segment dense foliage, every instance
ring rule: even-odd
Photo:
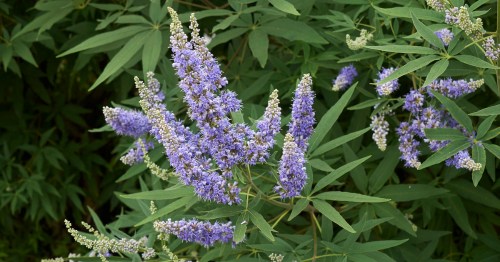
[[[499,261],[499,183],[496,177],[500,155],[498,122],[500,87],[497,5],[496,1],[447,1],[287,0],[175,1],[143,0],[92,1],[44,0],[34,3],[0,0],[0,57],[3,67],[0,124],[0,202],[3,236],[0,240],[0,260],[33,260],[48,257],[66,257],[73,252],[96,261],[118,259],[139,261],[143,259],[218,261],[240,260],[247,261],[415,261],[435,259]],[[119,141],[112,131],[124,136]]]

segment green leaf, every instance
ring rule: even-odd
[[[273,235],[272,234],[273,229],[272,228],[260,213],[251,210],[249,213],[250,213],[250,219],[254,225],[255,225],[259,228],[261,233],[267,238],[271,241],[274,242],[275,240]]]
[[[390,201],[390,199],[376,197],[364,195],[356,193],[347,192],[335,191],[329,191],[331,192],[326,192],[316,195],[315,197],[319,199],[326,200],[339,201],[350,202],[371,203],[377,203]]]
[[[454,58],[461,62],[465,64],[470,65],[474,67],[480,68],[499,69],[500,69],[500,67],[495,66],[490,63],[483,60],[475,56],[467,55],[456,55],[458,56],[454,56]]]
[[[333,222],[343,228],[349,232],[353,233],[357,233],[356,232],[347,222],[341,215],[338,211],[325,201],[316,199],[317,200],[313,200],[313,204],[315,208]]]
[[[436,164],[440,163],[454,155],[460,151],[465,149],[469,147],[470,146],[470,142],[468,140],[464,139],[462,140],[456,140],[451,142],[447,145],[436,152],[424,161],[418,168],[420,170]]]
[[[258,29],[251,31],[249,35],[249,44],[250,50],[251,50],[254,57],[257,58],[262,68],[264,68],[266,64],[268,57],[268,52],[269,42],[268,35],[264,32]]]
[[[111,60],[106,66],[102,72],[94,83],[89,89],[89,91],[93,89],[102,83],[118,71],[122,69],[125,64],[129,62],[132,58],[134,56],[138,53],[141,47],[145,44],[147,37],[148,32],[143,32],[136,35],[127,42],[123,47]]]
[[[431,185],[425,184],[400,184],[396,185],[387,185],[382,188],[376,195],[377,196],[389,198],[397,202],[411,201],[429,198],[444,194],[450,191],[442,188],[437,188]]]
[[[150,27],[152,27],[153,26],[151,22],[152,21],[147,20],[144,16],[140,15],[120,15],[117,19],[115,23],[118,24],[142,24],[147,25]]]
[[[484,147],[477,144],[472,145],[472,159],[477,163],[481,164],[481,166],[480,170],[476,170],[472,172],[472,180],[474,184],[474,186],[477,186],[482,177],[483,174],[486,166],[486,153]]]
[[[294,205],[292,211],[288,219],[288,221],[290,221],[303,211],[307,206],[309,204],[309,200],[305,198],[300,198]]]
[[[384,102],[388,100],[386,98],[382,98],[378,97],[374,99],[370,99],[355,105],[348,108],[346,109],[351,110],[357,110],[362,109],[376,105]]]
[[[490,191],[483,188],[479,186],[473,186],[470,182],[463,179],[457,179],[447,183],[446,187],[450,189],[455,193],[459,195],[463,198],[470,200],[479,204],[494,208],[495,209],[500,210],[500,199],[496,196]]]
[[[449,65],[449,61],[446,59],[442,59],[438,61],[431,67],[431,68],[422,86],[425,87],[429,85],[440,76],[445,72]]]
[[[129,38],[134,35],[138,34],[139,32],[147,30],[147,27],[134,25],[125,27],[109,32],[104,33],[91,37],[74,47],[58,55],[57,58],[70,54],[82,51],[101,46],[109,44],[124,39]]]
[[[401,240],[386,240],[374,241],[363,243],[353,243],[352,247],[348,251],[348,253],[364,253],[373,252],[398,246],[408,241],[408,239],[403,239]]]
[[[364,60],[371,58],[377,57],[381,56],[377,53],[373,52],[362,52],[362,51],[359,53],[357,53],[341,59],[336,62],[339,63],[355,62],[359,61]]]
[[[311,158],[322,154],[331,150],[350,141],[355,139],[369,131],[372,128],[368,127],[367,128],[353,132],[335,139],[328,142],[320,146],[315,150],[311,154]]]
[[[326,40],[311,27],[304,22],[290,19],[286,18],[281,18],[272,21],[268,23],[264,24],[260,27],[262,30],[268,34],[284,38],[291,41],[302,41],[308,43],[324,44],[328,44],[328,41]]]
[[[378,217],[383,218],[393,218],[387,222],[403,230],[411,235],[416,237],[416,233],[417,227],[414,228],[410,222],[403,214],[403,213],[392,205],[388,203],[379,203],[375,204],[372,204]]]
[[[396,79],[407,74],[415,71],[426,66],[432,62],[436,60],[441,59],[437,56],[433,55],[427,55],[429,56],[424,56],[414,60],[412,60],[407,63],[400,68],[396,70],[391,74],[387,77],[377,83],[377,85],[380,85]]]
[[[399,162],[400,153],[396,146],[389,146],[384,153],[384,157],[381,161],[377,166],[377,167],[369,177],[369,191],[372,193],[379,191],[382,187],[394,173],[394,171]]]
[[[477,239],[477,237],[469,222],[467,210],[465,208],[460,198],[452,194],[451,196],[443,198],[442,199],[444,205],[451,216],[462,230],[470,236],[475,239]]]
[[[445,49],[443,43],[431,29],[426,26],[410,11],[411,17],[414,25],[420,35],[428,42],[432,44],[432,45],[441,49]]]
[[[496,115],[500,115],[500,104],[492,106],[491,106],[469,114],[469,115],[474,116],[487,116]]]
[[[466,139],[466,138],[462,132],[454,128],[433,128],[427,129],[428,128],[424,129],[425,135],[428,139],[432,140],[445,141],[449,140],[453,141],[461,139]]]
[[[314,193],[320,190],[330,184],[343,175],[347,173],[358,166],[372,156],[366,156],[366,157],[350,162],[340,167],[318,181],[312,193]]]
[[[490,116],[484,120],[482,122],[479,126],[477,130],[477,133],[476,138],[479,140],[481,140],[486,134],[489,130],[496,117],[495,114],[494,116]]]
[[[179,187],[174,187],[163,190],[155,190],[137,193],[120,195],[120,197],[129,199],[150,200],[166,200],[189,196],[193,196],[194,194],[192,189],[184,186]]]
[[[432,21],[442,23],[443,19],[443,15],[436,11],[432,10],[428,10],[420,8],[399,7],[389,8],[382,8],[372,5],[376,11],[389,16],[407,18],[412,18],[412,14],[419,19]]]
[[[11,41],[12,41],[25,34],[33,30],[38,29],[38,35],[39,35],[46,30],[50,29],[55,23],[60,21],[74,10],[72,3],[64,0],[59,1],[59,5],[60,4],[58,8],[44,13],[41,15],[36,17],[27,24],[19,31],[12,36]]]
[[[158,210],[153,214],[147,217],[139,222],[135,225],[133,226],[137,227],[153,221],[158,219],[171,213],[178,209],[183,207],[189,203],[196,199],[196,197],[192,196],[188,196],[179,199]]]
[[[468,132],[472,133],[473,131],[473,127],[472,122],[471,120],[463,110],[455,103],[450,99],[437,92],[433,90],[431,90],[432,93],[446,108],[457,122],[467,129]]]
[[[243,241],[245,238],[245,234],[248,224],[249,217],[248,212],[243,212],[238,218],[236,222],[233,238],[233,240],[235,243],[239,243]]]
[[[155,30],[149,34],[148,39],[144,45],[142,53],[142,60],[143,72],[154,72],[160,58],[160,55],[163,43],[162,38],[162,34],[160,30]]]
[[[205,220],[210,220],[229,217],[235,216],[242,213],[243,211],[243,207],[241,206],[236,206],[232,205],[234,206],[225,206],[213,209],[208,211],[204,214],[196,217]]]
[[[247,28],[236,28],[217,34],[210,42],[207,46],[210,49],[220,44],[225,43],[235,38],[236,38],[245,33],[250,29]]]
[[[231,24],[239,18],[239,13],[232,15],[226,18],[222,21],[212,28],[212,33],[213,33],[219,30],[223,30],[230,26]]]
[[[499,134],[500,136],[500,127],[497,127],[493,129],[488,131],[484,136],[484,137],[481,138],[482,141],[486,141],[494,138],[498,136]]]
[[[483,143],[483,146],[497,158],[500,159],[500,146],[493,144]]]
[[[300,13],[295,9],[294,5],[290,3],[285,0],[268,0],[274,7],[281,11],[294,15],[300,15]]]
[[[95,225],[97,230],[101,233],[105,235],[108,235],[108,233],[106,230],[104,225],[97,214],[95,213],[93,209],[87,206],[88,209],[90,213]]]
[[[309,160],[309,164],[314,168],[318,170],[324,171],[327,172],[332,172],[334,169],[324,161],[320,159],[311,159],[313,160]]]
[[[317,125],[309,141],[310,145],[309,148],[309,152],[312,152],[322,141],[326,135],[338,118],[348,103],[350,99],[354,92],[357,85],[357,81],[353,86],[349,87],[348,89],[337,102],[336,102],[334,106],[329,109],[321,119]]]
[[[365,46],[365,48],[375,50],[393,53],[397,53],[416,54],[439,54],[439,52],[431,48],[427,47],[418,46],[402,45],[385,45],[383,46]]]
[[[22,59],[36,67],[38,67],[38,66],[30,50],[26,44],[22,42],[18,41],[16,41],[13,45],[14,54],[16,54],[22,58]]]

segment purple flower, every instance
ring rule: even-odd
[[[157,80],[153,78],[153,74],[151,72],[148,76],[148,85],[146,85],[136,77],[136,86],[139,90],[139,94],[141,98],[140,103],[152,125],[151,132],[155,137],[165,148],[165,152],[169,159],[171,165],[179,175],[182,182],[186,185],[193,185],[196,194],[205,200],[228,204],[239,203],[239,189],[236,184],[229,184],[224,177],[214,171],[210,160],[206,158],[204,148],[201,144],[201,140],[198,136],[191,133],[188,128],[184,127],[180,122],[175,120],[173,114],[167,111],[162,103],[154,99],[157,84]]]
[[[196,219],[188,220],[183,219],[178,221],[173,221],[169,219],[166,221],[155,221],[153,224],[155,231],[169,235],[174,235],[183,241],[197,243],[207,247],[214,246],[217,242],[228,243],[232,241],[234,229],[231,222],[223,223],[216,222],[212,224],[208,222],[197,221]]]
[[[333,81],[333,85],[332,90],[335,91],[339,91],[344,89],[350,85],[351,85],[354,79],[358,74],[355,67],[351,64],[351,65],[341,68],[340,72],[336,79]]]
[[[306,183],[307,177],[305,166],[305,160],[304,153],[297,145],[292,134],[288,133],[285,137],[283,149],[283,154],[279,164],[278,175],[279,173],[279,180],[278,185],[273,189],[283,198],[291,198],[300,195],[301,192]]]
[[[257,131],[248,136],[251,137],[246,146],[247,162],[252,165],[261,162],[265,162],[269,155],[268,151],[274,144],[275,135],[280,132],[281,110],[279,106],[278,91],[274,90],[270,96],[266,110],[262,119],[257,122]]]
[[[500,53],[500,45],[496,44],[494,39],[493,36],[488,36],[482,43],[482,47],[484,48],[485,54],[486,57],[494,61],[498,60]]]
[[[235,165],[243,161],[245,156],[245,134],[237,131],[242,128],[232,124],[227,114],[239,110],[242,104],[234,92],[226,91],[219,92],[219,89],[227,84],[227,79],[223,77],[219,65],[207,48],[203,40],[199,35],[199,30],[195,17],[191,16],[191,38],[189,42],[187,35],[183,32],[181,23],[173,10],[169,9],[172,15],[171,32],[170,40],[174,61],[173,65],[180,79],[179,86],[185,94],[184,99],[189,108],[188,113],[191,119],[195,121],[201,132],[201,142],[216,162],[219,167],[225,170],[229,170]]]
[[[471,171],[476,171],[480,170],[483,166],[479,163],[476,163],[470,156],[467,150],[462,150],[446,161],[446,165],[455,167],[458,169],[463,168],[467,169]]]
[[[453,40],[454,36],[454,35],[449,29],[445,28],[434,32],[439,39],[441,40],[444,45],[444,46],[448,46],[451,41]]]
[[[383,84],[377,84],[381,81],[387,77],[391,74],[397,69],[393,68],[382,68],[381,72],[378,73],[378,79],[376,79],[376,89],[379,96],[386,96],[397,90],[399,86],[398,81],[397,79],[387,82]]]
[[[112,127],[115,132],[121,135],[130,136],[137,138],[145,134],[149,131],[151,127],[146,116],[142,113],[138,111],[132,110],[127,110],[120,108],[103,107],[103,111],[106,122]]]
[[[401,153],[401,159],[405,162],[405,166],[410,167],[416,168],[418,169],[421,163],[418,159],[420,152],[417,147],[421,143],[416,140],[413,132],[411,127],[408,122],[401,122],[400,126],[396,130],[398,135],[399,145],[399,149]]]
[[[438,92],[448,97],[453,98],[457,98],[467,94],[472,93],[478,89],[484,82],[484,79],[478,80],[474,80],[470,79],[469,82],[463,79],[459,80],[453,80],[450,78],[447,79],[435,80],[427,87],[428,91],[433,90]],[[429,96],[432,95],[429,91]]]
[[[425,98],[423,94],[416,90],[411,90],[405,97],[405,102],[403,106],[403,108],[411,112],[411,113],[415,114],[421,111]]]
[[[306,151],[308,144],[307,142],[313,131],[313,126],[315,122],[314,115],[313,107],[312,107],[314,100],[314,93],[311,88],[312,86],[312,79],[309,74],[305,74],[302,78],[296,89],[294,98],[292,106],[291,122],[289,124],[289,131],[294,138],[297,145],[302,151]]]
[[[133,148],[132,148],[123,156],[120,159],[123,163],[129,165],[133,165],[138,163],[142,163],[144,159],[144,152],[142,147],[141,144],[136,141]],[[149,143],[144,143],[144,150],[147,152],[154,148],[154,144],[151,142],[147,142]]]

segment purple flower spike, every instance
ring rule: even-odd
[[[472,93],[478,89],[484,83],[484,79],[478,80],[474,80],[470,79],[469,82],[463,79],[459,80],[453,80],[451,78],[438,80],[433,81],[427,88],[429,91],[432,90],[436,91],[448,97],[453,98],[457,98],[467,94]],[[429,92],[430,96],[432,94]]]
[[[417,148],[420,143],[416,140],[413,132],[412,131],[412,127],[406,122],[402,122],[397,130],[397,134],[399,135],[399,149],[401,153],[401,159],[405,162],[405,166],[410,167],[417,168],[417,170],[422,163],[417,159],[421,152]]]
[[[297,145],[302,151],[306,151],[308,144],[307,142],[313,131],[313,124],[315,123],[313,107],[314,97],[314,93],[311,88],[312,88],[312,79],[309,74],[305,74],[302,78],[296,89],[294,98],[292,106],[292,116],[291,121],[289,125],[289,131],[294,138]]]
[[[444,46],[448,46],[451,41],[453,40],[454,36],[454,35],[449,29],[445,28],[440,30],[439,30],[435,32],[436,36],[441,40],[444,45]]]
[[[279,173],[279,182],[277,186],[275,186],[274,190],[279,193],[282,198],[291,198],[300,195],[301,192],[306,183],[307,177],[305,166],[305,159],[303,151],[296,144],[292,135],[289,132],[285,137],[283,149],[283,155],[280,161],[278,173]]]
[[[142,163],[144,159],[144,152],[142,147],[140,143],[136,142],[135,141],[133,149],[132,147],[124,156],[123,155],[120,159],[123,163],[129,165],[133,165],[138,163]],[[147,152],[154,148],[154,144],[152,142],[148,142],[143,144],[145,148],[146,152]]]
[[[383,84],[379,84],[377,83],[381,81],[387,77],[391,74],[397,69],[394,68],[382,68],[381,72],[378,73],[378,78],[376,81],[376,89],[379,96],[385,96],[389,95],[393,92],[398,89],[399,85],[399,84],[397,79],[387,82]]]
[[[278,91],[274,90],[271,94],[268,103],[264,116],[261,120],[257,122],[257,132],[254,133],[252,138],[247,143],[246,149],[247,153],[247,162],[252,165],[261,162],[265,162],[269,155],[268,150],[273,146],[275,141],[274,139],[276,135],[280,131],[281,111],[279,106]]]
[[[127,110],[120,108],[103,107],[103,111],[106,122],[112,127],[115,132],[121,135],[130,136],[137,138],[147,133],[151,128],[147,118],[144,114],[138,111],[131,110]]]
[[[333,81],[333,85],[332,90],[334,91],[338,91],[343,90],[349,86],[350,85],[351,85],[354,79],[358,74],[355,67],[351,64],[351,65],[344,67],[341,69],[339,74],[335,80]]]
[[[197,243],[207,247],[214,246],[217,242],[228,243],[232,241],[234,229],[235,227],[230,222],[224,223],[215,222],[214,224],[207,222],[198,221],[194,219],[188,221],[184,219],[177,221],[173,221],[169,219],[166,221],[155,221],[153,224],[155,231],[168,235],[172,234],[174,235],[183,241]]]
[[[425,98],[425,96],[418,91],[416,90],[411,90],[405,97],[405,102],[403,106],[403,108],[409,111],[414,114],[415,114],[421,111]]]

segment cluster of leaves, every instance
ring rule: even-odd
[[[169,19],[165,8],[172,5],[185,23],[193,11],[208,35],[212,37],[209,47],[218,58],[229,81],[229,89],[236,91],[243,102],[242,114],[233,114],[235,121],[250,122],[262,115],[265,104],[259,98],[273,87],[279,89],[284,108],[288,108],[295,82],[304,72],[313,74],[317,98],[315,102],[318,123],[307,153],[309,180],[302,196],[289,202],[281,202],[257,191],[269,192],[272,176],[265,165],[251,172],[252,181],[246,180],[246,170],[240,170],[242,181],[247,183],[244,205],[227,207],[201,202],[185,187],[179,188],[175,179],[165,182],[149,175],[144,164],[131,167],[117,181],[128,186],[117,196],[129,209],[105,226],[96,214],[92,213],[97,230],[111,237],[156,238],[150,222],[168,217],[231,220],[236,226],[235,241],[246,240],[233,249],[228,244],[206,249],[173,238],[167,245],[179,257],[203,261],[234,259],[256,261],[275,253],[284,254],[285,260],[312,261],[403,261],[426,260],[437,258],[473,260],[498,259],[500,253],[498,235],[500,201],[498,197],[498,128],[493,124],[499,111],[497,103],[499,95],[495,74],[498,67],[485,60],[482,51],[459,30],[454,29],[455,39],[446,49],[432,33],[444,27],[444,15],[428,8],[423,1],[409,0],[379,1],[352,0],[314,1],[286,0],[179,1],[137,0],[102,2],[53,0],[36,2],[34,15],[25,20],[16,16],[10,27],[2,28],[1,57],[4,68],[8,73],[20,75],[28,87],[7,88],[1,91],[18,95],[5,104],[17,109],[2,116],[2,129],[8,130],[1,138],[5,141],[3,165],[7,166],[2,183],[2,207],[33,214],[33,218],[52,216],[57,220],[66,209],[78,213],[78,189],[68,190],[67,184],[99,190],[96,174],[107,166],[94,154],[104,142],[86,143],[85,129],[96,124],[76,117],[81,110],[71,115],[71,105],[88,101],[76,99],[61,83],[78,83],[78,88],[93,88],[96,93],[111,85],[122,105],[138,107],[137,98],[123,100],[132,86],[131,75],[143,75],[148,71],[155,71],[166,89],[167,106],[181,118],[185,117],[185,109],[169,57],[167,45]],[[457,101],[436,96],[459,123],[478,134],[472,157],[486,168],[472,173],[447,167],[442,162],[469,142],[448,130],[427,130],[428,138],[452,140],[450,148],[431,155],[419,170],[404,168],[400,161],[396,138],[392,128],[385,153],[381,153],[371,139],[368,126],[373,104],[397,109],[403,102],[396,99],[378,99],[371,83],[382,66],[400,68],[383,81],[399,78],[403,89],[424,86],[439,77],[484,78],[487,86]],[[360,74],[358,83],[342,94],[331,92],[331,80],[342,66],[353,62]],[[487,29],[495,31],[494,1],[483,0],[473,3],[469,9],[473,17],[481,16]],[[345,44],[345,34],[356,35],[361,28],[374,33],[374,40],[362,50],[352,51]],[[164,168],[169,168],[159,146],[151,154],[151,159]],[[15,5],[0,2],[2,19],[9,18],[8,8]],[[389,120],[393,128],[408,115],[393,115]],[[30,201],[38,195],[38,187],[44,196],[38,207]],[[149,211],[150,200],[160,209],[152,216]],[[13,179],[30,186],[10,188]],[[35,128],[40,131],[19,138],[19,134]],[[43,107],[49,113],[41,115],[31,114]],[[57,127],[43,123],[52,116]],[[70,199],[74,206],[67,206],[58,199]],[[73,69],[57,70],[67,64],[74,64]],[[267,163],[276,164],[280,153]],[[456,6],[464,5],[463,1],[450,1]],[[96,202],[98,195],[91,194],[89,198]],[[96,109],[94,101],[85,108]],[[60,92],[49,92],[47,85]],[[125,140],[117,151],[124,151]],[[20,175],[9,175],[8,169]],[[49,184],[57,189],[52,194]],[[48,79],[40,84],[40,77]]]

